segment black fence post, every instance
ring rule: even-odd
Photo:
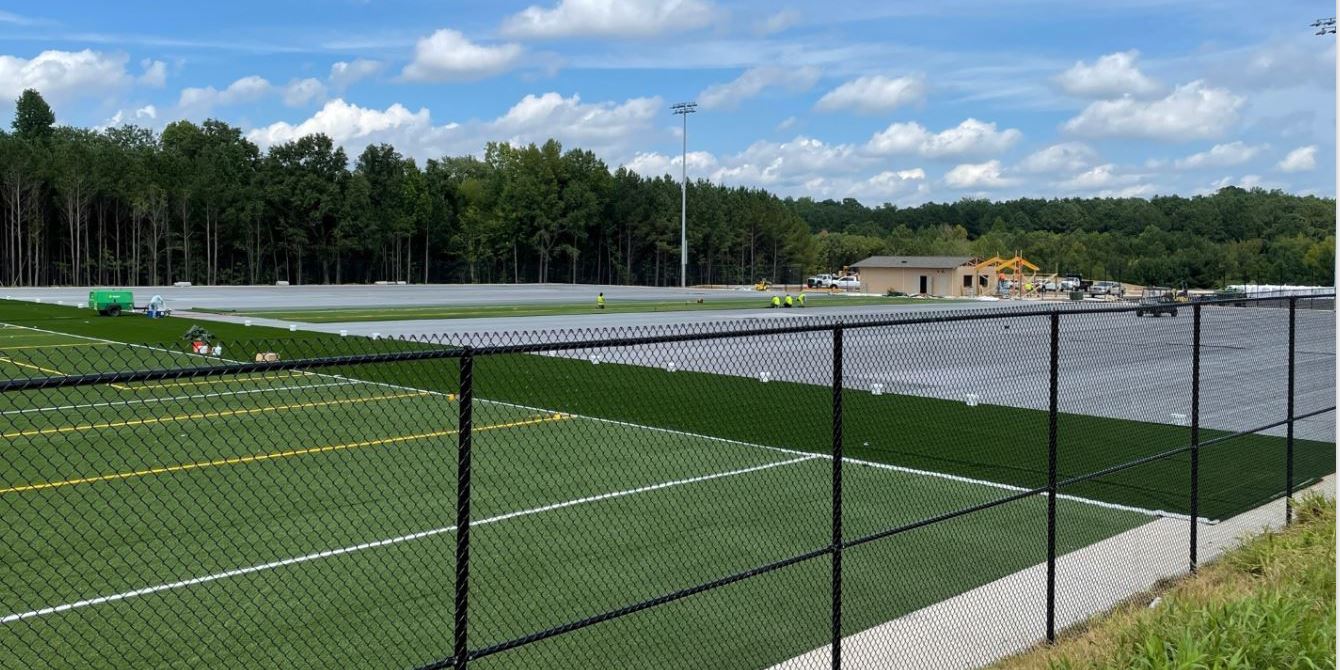
[[[1199,457],[1200,435],[1199,436],[1201,331],[1202,305],[1196,303],[1193,307],[1193,344],[1192,377],[1190,467],[1190,543],[1189,556],[1190,572],[1195,573],[1198,568],[1198,554]]]
[[[1295,397],[1296,349],[1296,318],[1297,296],[1290,296],[1289,301],[1288,345],[1286,458],[1286,478],[1285,485],[1286,525],[1291,524],[1293,513],[1294,459]]]
[[[1048,454],[1047,571],[1046,635],[1048,643],[1055,643],[1055,569],[1056,547],[1057,455],[1058,387],[1059,355],[1059,311],[1053,311],[1050,316],[1051,333],[1050,338],[1050,348]]]
[[[459,405],[457,471],[457,510],[455,559],[456,563],[455,584],[454,665],[457,670],[465,670],[468,662],[469,543],[471,488],[472,408],[473,402],[473,353],[468,347],[459,362],[459,376],[460,392],[458,398]]]
[[[832,413],[832,523],[831,610],[831,667],[835,670],[841,668],[842,612],[843,495],[842,488],[843,438],[843,327],[840,322],[833,330]]]

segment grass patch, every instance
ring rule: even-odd
[[[696,300],[611,300],[604,310],[597,309],[593,303],[554,303],[415,306],[373,308],[363,307],[308,309],[239,310],[195,307],[195,311],[312,323],[406,320],[613,314],[628,313],[759,309],[770,307],[771,295],[759,295],[751,298],[705,298],[700,302]],[[953,301],[949,299],[933,300],[903,297],[826,295],[807,294],[807,307],[849,307],[880,305],[945,304]]]
[[[1192,575],[1156,592],[1162,599],[1151,608],[1152,594],[1147,594],[1066,636],[1053,648],[1041,648],[996,665],[999,670],[1143,668],[1177,670],[1271,668],[1334,668],[1336,664],[1336,501],[1315,495],[1299,499],[1295,524],[1283,530],[1263,533]]]

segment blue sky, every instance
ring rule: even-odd
[[[327,133],[354,155],[371,142],[390,142],[416,159],[480,152],[486,140],[541,141],[551,136],[647,174],[679,172],[680,133],[669,104],[697,99],[701,111],[689,118],[689,176],[732,185],[760,186],[782,194],[909,204],[977,197],[1197,194],[1230,184],[1335,195],[1335,37],[1317,37],[1307,24],[1334,11],[1326,2],[1139,0],[1109,3],[1050,0],[944,0],[936,2],[653,0],[426,1],[422,0],[235,1],[226,3],[25,2],[0,9],[0,96],[12,99],[29,86],[45,93],[62,123],[95,126],[131,122],[156,128],[178,118],[227,120],[264,146],[316,131]]]

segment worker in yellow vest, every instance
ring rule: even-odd
[[[774,295],[771,299],[770,308],[779,308],[781,305],[781,300],[779,296]]]
[[[788,293],[785,297],[785,308],[792,308],[794,305],[793,297]]]
[[[596,300],[597,308],[601,310],[605,309],[606,304],[606,300],[602,291],[598,295]]]
[[[798,307],[805,307],[805,299],[806,297],[803,291],[799,293],[797,300]]]

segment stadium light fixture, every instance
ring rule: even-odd
[[[681,116],[683,124],[682,129],[682,149],[681,166],[682,170],[681,187],[681,287],[687,287],[687,247],[686,224],[687,182],[687,115],[696,112],[696,102],[681,102],[671,106],[673,114]]]
[[[1336,34],[1336,17],[1331,17],[1329,18],[1319,19],[1311,24],[1312,27],[1317,29],[1316,35]]]

